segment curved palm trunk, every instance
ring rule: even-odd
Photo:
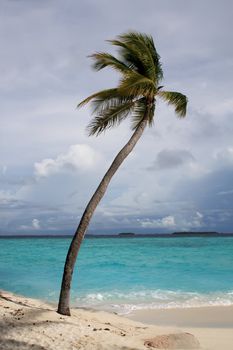
[[[88,204],[81,219],[78,227],[75,233],[69,248],[65,263],[62,282],[59,301],[58,310],[57,312],[64,315],[70,315],[70,310],[69,306],[70,298],[70,290],[73,271],[76,260],[81,244],[90,221],[95,210],[100,201],[104,195],[111,179],[125,159],[130,153],[133,149],[137,142],[141,136],[146,126],[147,122],[147,118],[145,117],[135,131],[128,142],[126,144],[120,151],[115,158],[110,167],[104,176],[97,189]]]

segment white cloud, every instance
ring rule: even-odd
[[[204,221],[204,216],[201,212],[197,211],[196,212],[194,215],[192,215],[189,217],[180,218],[178,227],[183,231],[188,230],[196,229],[204,226],[203,219]]]
[[[0,204],[3,204],[16,200],[16,199],[15,195],[8,190],[9,191],[4,190],[0,190]]]
[[[174,216],[167,216],[161,219],[146,219],[140,220],[139,218],[140,225],[144,228],[165,228],[170,229],[175,227],[176,225],[176,224]]]
[[[203,214],[197,211],[196,213],[197,217],[197,218],[202,219],[203,218]]]
[[[37,219],[33,219],[32,222],[32,227],[37,230],[40,229],[40,221]]]
[[[218,101],[208,105],[208,103],[203,110],[204,113],[207,113],[211,115],[219,117],[221,114],[221,116],[227,114],[232,114],[233,106],[233,98],[227,98],[223,100],[224,101],[218,100]]]
[[[168,229],[166,230],[175,229],[182,230],[182,231],[199,228],[203,226],[203,222],[204,216],[201,212],[197,211],[187,219],[186,215],[182,216],[178,214],[174,216],[170,215],[164,217],[160,219],[138,219],[139,224],[140,222],[141,227],[149,229],[149,228],[162,229]]]
[[[214,156],[217,161],[221,161],[222,163],[229,164],[233,164],[233,146],[232,148],[231,146],[224,149],[217,151]]]
[[[55,159],[49,158],[44,159],[40,162],[36,162],[34,165],[34,174],[38,177],[47,177],[54,174],[66,171],[84,171],[89,170],[95,166],[98,161],[100,157],[98,153],[94,149],[87,145],[83,144],[77,144],[69,147],[68,151],[59,155]]]
[[[27,225],[20,225],[20,229],[23,230],[37,230],[41,229],[40,222],[38,219],[34,218],[34,220],[33,218],[31,224]]]
[[[216,194],[220,195],[224,195],[233,194],[233,189],[231,189],[227,191],[221,191]]]

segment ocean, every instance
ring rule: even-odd
[[[114,311],[121,314],[126,314],[136,309],[159,308],[196,307],[218,305],[233,305],[233,237],[185,237],[163,238],[95,238],[85,239],[81,248],[74,273],[72,288],[72,306],[81,306]],[[11,291],[26,296],[37,298],[56,303],[58,299],[61,280],[66,253],[70,242],[70,238],[22,238],[18,239],[9,238],[0,240],[0,289]]]

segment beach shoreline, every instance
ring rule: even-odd
[[[76,349],[91,350],[100,349],[107,350],[147,349],[144,341],[159,335],[176,334],[183,332],[193,334],[199,341],[203,350],[232,350],[233,338],[233,307],[224,306],[192,309],[146,310],[138,310],[125,317],[112,313],[90,309],[72,309],[72,317],[66,317],[58,314],[54,305],[38,300],[16,295],[5,291],[1,291],[0,304],[1,329],[0,344],[0,350],[53,350],[62,348],[63,350]]]
[[[148,324],[168,326],[189,327],[226,328],[231,328],[233,331],[233,306],[208,306],[206,307],[193,307],[181,308],[159,309],[150,309],[136,310],[125,316],[130,319]]]

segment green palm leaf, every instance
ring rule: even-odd
[[[133,107],[135,102],[133,101],[128,101],[124,103],[115,104],[117,105],[102,110],[100,115],[96,116],[87,127],[89,135],[95,135],[97,136],[105,130],[120,124],[122,120],[124,120],[131,111]]]
[[[115,39],[116,40],[109,40],[109,41],[111,44],[119,47],[119,56],[121,57],[121,61],[127,66],[131,69],[136,71],[144,75],[145,73],[145,69],[143,65],[143,64],[138,56],[139,54],[137,48],[134,47],[126,44],[119,40]]]
[[[102,52],[101,52],[91,55],[90,57],[94,59],[93,68],[98,71],[106,67],[111,67],[118,71],[119,71],[124,74],[130,71],[129,67],[124,63],[119,60],[110,54]]]
[[[135,96],[130,96],[129,93],[119,92],[119,89],[109,89],[107,90],[103,90],[96,93],[90,96],[86,99],[79,103],[80,104],[76,107],[81,107],[90,102],[92,103],[92,106],[93,114],[97,113],[97,114],[106,109],[112,108],[120,105],[129,101],[133,101],[134,97]]]
[[[154,102],[148,103],[147,99],[144,97],[139,99],[135,102],[135,106],[132,115],[132,128],[133,130],[136,129],[145,117],[145,115],[148,120],[148,125],[151,126],[153,125],[154,116],[155,104]]]
[[[154,82],[146,77],[138,73],[138,72],[133,71],[128,74],[125,74],[121,80],[120,79],[120,83],[118,87],[118,91],[123,94],[125,94],[128,92],[129,95],[136,96],[147,96],[149,97],[154,95],[156,89],[155,86]]]
[[[145,116],[147,109],[147,107],[146,98],[143,97],[136,101],[135,104],[134,110],[132,114],[132,129],[135,130],[138,126]]]
[[[88,127],[89,135],[98,135],[107,129],[117,125],[129,115],[131,116],[133,129],[137,128],[143,119],[147,119],[149,127],[153,125],[155,105],[155,98],[160,97],[169,104],[174,106],[176,114],[180,117],[186,116],[187,100],[186,96],[178,92],[162,91],[162,87],[159,83],[163,77],[163,72],[159,54],[158,54],[151,36],[141,33],[131,31],[117,37],[117,39],[108,41],[118,48],[119,57],[115,57],[111,54],[103,52],[97,52],[90,56],[94,61],[93,66],[96,70],[100,70],[106,67],[110,67],[122,74],[118,85],[114,88],[96,92],[79,103],[78,107],[84,106],[91,101],[91,104],[94,117]]]
[[[158,84],[161,79],[162,79],[163,75],[162,69],[160,61],[160,57],[155,49],[153,39],[152,37],[147,35],[135,32],[131,32],[118,36],[119,40],[111,40],[110,42],[114,45],[120,47],[119,53],[126,65],[127,65],[138,72],[144,75],[153,80]]]
[[[170,105],[172,105],[175,107],[175,111],[179,118],[180,117],[185,117],[186,115],[187,104],[188,100],[186,96],[178,92],[166,91],[158,91],[157,95],[159,96]]]
[[[163,74],[162,69],[160,61],[160,57],[155,49],[154,42],[152,37],[141,33],[135,32],[130,32],[119,36],[120,40],[130,47],[135,46],[139,58],[143,63],[145,71],[148,73],[148,77],[152,79],[158,83],[162,78]]]
[[[94,99],[98,98],[107,99],[113,98],[117,93],[117,88],[112,88],[114,89],[108,89],[97,92],[91,95],[82,101],[77,105],[78,108],[82,107],[87,104]]]
[[[119,95],[114,97],[110,99],[105,99],[97,98],[92,101],[93,114],[102,114],[104,110],[110,109],[126,103],[129,102],[133,101],[133,98],[122,96],[119,93]]]

